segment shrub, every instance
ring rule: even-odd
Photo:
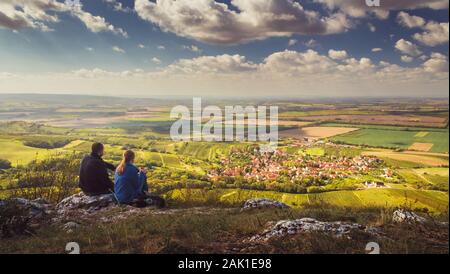
[[[30,140],[24,141],[24,145],[27,146],[37,148],[47,149],[51,149],[60,148],[65,146],[71,142],[71,140],[65,139],[61,140]]]
[[[0,228],[1,238],[6,238],[10,237],[14,235],[22,235],[30,232],[30,224],[31,218],[29,217],[28,210],[24,207],[19,205],[16,201],[12,200],[7,200],[3,201],[0,201]]]
[[[17,181],[17,184],[11,185],[10,188],[12,197],[21,197],[29,199],[35,199],[42,198],[49,201],[58,202],[66,197],[71,195],[77,191],[80,160],[83,156],[80,154],[73,154],[68,156],[51,158],[40,162],[32,162],[26,167],[15,169],[11,176]]]
[[[12,166],[10,161],[2,159],[0,159],[0,170],[6,169],[10,169]]]
[[[323,192],[323,188],[315,186],[311,186],[307,188],[307,192],[310,193],[319,193]]]

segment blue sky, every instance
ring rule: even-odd
[[[369,95],[389,95],[395,90],[399,96],[419,95],[432,89],[430,96],[448,96],[448,6],[448,1],[439,0],[425,1],[382,1],[377,13],[360,3],[365,1],[317,0],[300,1],[286,0],[253,0],[218,1],[210,0],[178,1],[178,5],[169,5],[172,0],[92,0],[81,0],[81,5],[74,8],[68,2],[53,0],[35,0],[49,5],[36,7],[28,0],[6,0],[0,7],[0,92],[43,92],[116,94],[127,88],[135,95],[188,94],[247,92],[252,95],[272,95],[275,89],[286,95],[329,95],[338,93],[347,96],[366,89],[364,84],[355,83],[351,76],[358,75],[370,86],[375,82],[384,83],[383,77],[391,81],[378,91],[372,88]],[[57,22],[38,15],[42,14],[58,17]],[[114,87],[107,83],[122,76],[120,83],[114,80]],[[410,78],[420,81],[413,85],[407,83]],[[305,26],[305,17],[312,22],[311,26]],[[200,22],[198,26],[191,26],[192,20]],[[333,57],[330,50],[340,53]],[[218,16],[206,18],[215,12]],[[406,2],[404,8],[398,2]],[[274,2],[271,6],[263,3]],[[276,20],[284,16],[288,19]],[[329,18],[340,18],[333,21]]]

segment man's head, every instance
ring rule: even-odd
[[[92,151],[91,151],[93,155],[98,155],[96,156],[102,157],[104,153],[104,145],[100,143],[94,143],[92,146]]]

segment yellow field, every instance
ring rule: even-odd
[[[422,175],[426,174],[443,176],[448,177],[449,177],[449,168],[420,168],[418,169],[414,169],[415,172]]]
[[[311,124],[311,122],[298,121],[288,120],[278,120],[275,124],[275,125],[282,126],[300,126],[298,127],[306,126]],[[239,121],[234,121],[228,120],[230,121],[225,121],[224,124],[229,125],[233,124],[240,125],[258,125],[259,123],[260,122],[256,119],[245,119],[247,120]],[[270,125],[270,121],[268,119],[265,124]],[[222,120],[218,119],[217,118],[217,123],[221,123]],[[210,120],[206,119],[205,122]]]
[[[430,133],[428,132],[421,132],[417,133],[414,137],[421,138],[425,137]]]
[[[298,129],[293,129],[280,132],[280,136],[284,137],[297,138],[301,138],[305,137],[322,139],[320,138],[327,138],[351,132],[358,130],[358,128],[340,127],[305,127]]]
[[[0,159],[5,159],[11,162],[13,166],[28,164],[30,162],[34,160],[39,160],[47,158],[51,154],[51,150],[35,148],[25,146],[21,141],[6,139],[0,139]]]
[[[22,142],[18,140],[4,139],[0,139],[0,159],[5,159],[11,162],[11,164],[15,167],[19,165],[25,165],[29,163],[34,160],[44,160],[52,156],[56,156],[59,153],[64,153],[73,150],[73,148],[79,145],[85,141],[76,140],[70,143],[63,148],[57,149],[46,149],[36,148],[25,146]]]
[[[428,166],[435,167],[448,166],[449,164],[448,159],[444,159],[443,157],[437,158],[439,157],[432,157],[436,154],[430,154],[428,155],[424,153],[418,154],[414,154],[411,152],[396,152],[389,150],[369,150],[362,153],[363,155],[370,156],[374,156],[382,158],[389,158],[394,160],[411,162]]]
[[[171,191],[166,194],[166,198],[181,201],[192,201],[203,202],[214,197],[225,204],[229,203],[234,205],[242,203],[247,200],[253,198],[267,198],[276,200],[287,204],[293,207],[301,207],[306,204],[317,203],[324,203],[337,206],[357,208],[370,207],[377,207],[390,208],[404,206],[420,209],[426,208],[435,213],[447,211],[449,199],[446,192],[422,190],[404,189],[391,188],[389,189],[370,189],[358,191],[339,191],[311,194],[295,194],[266,191],[231,189],[219,189],[213,190],[191,189],[179,189]]]
[[[427,152],[431,150],[431,148],[435,145],[432,143],[414,143],[408,148],[411,150],[422,151]]]

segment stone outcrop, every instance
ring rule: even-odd
[[[80,224],[79,224],[75,222],[68,222],[66,223],[62,226],[63,230],[67,232],[67,233],[71,233],[75,230],[79,228],[80,228]]]
[[[56,205],[56,209],[60,215],[65,213],[65,212],[82,209],[91,212],[99,210],[108,207],[116,205],[116,202],[113,194],[108,194],[97,196],[88,196],[82,193],[77,194],[73,195],[64,199]]]
[[[392,218],[393,222],[400,223],[423,223],[427,220],[426,219],[422,217],[417,215],[416,213],[403,209],[399,209],[395,211],[394,210],[393,216]]]
[[[253,199],[247,200],[243,206],[242,210],[261,209],[271,208],[286,209],[290,208],[289,206],[281,202],[276,201],[271,199],[263,198],[255,198],[257,199]]]
[[[13,203],[17,206],[18,206],[25,209],[29,212],[29,217],[32,219],[38,219],[43,217],[46,215],[50,214],[52,211],[52,205],[50,204],[46,201],[42,199],[30,200],[22,198],[13,198],[15,199],[10,199],[8,202]],[[0,200],[0,206],[4,206],[7,202],[2,200]]]
[[[273,238],[301,234],[301,233],[320,232],[327,233],[333,236],[342,237],[347,235],[353,231],[359,231],[371,234],[377,234],[377,229],[354,223],[332,222],[323,222],[310,218],[301,218],[303,219],[291,220],[283,220],[276,223],[269,223],[269,228],[262,233],[251,238],[250,241],[256,242],[263,241],[267,241]]]

